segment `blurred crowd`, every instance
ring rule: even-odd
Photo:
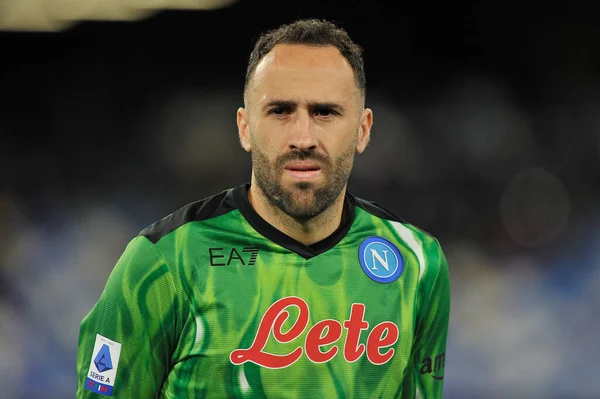
[[[452,288],[451,324],[446,357],[445,390],[448,398],[592,399],[600,397],[600,237],[600,85],[597,79],[569,81],[548,90],[542,101],[525,102],[519,94],[519,88],[500,79],[467,72],[435,88],[425,99],[411,101],[383,85],[370,86],[367,104],[374,112],[373,138],[366,152],[357,158],[349,189],[356,195],[376,202],[439,238],[449,260]],[[0,114],[0,398],[73,398],[78,324],[99,297],[107,277],[128,241],[146,226],[183,205],[249,180],[250,158],[239,146],[234,112],[241,103],[241,85],[182,82],[148,85],[140,79],[116,80],[102,64],[68,62],[16,68],[1,79]]]

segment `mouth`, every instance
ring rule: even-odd
[[[305,180],[314,178],[321,173],[321,167],[317,163],[309,161],[292,161],[285,165],[285,170],[288,174],[297,179]]]

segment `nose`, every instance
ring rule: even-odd
[[[307,110],[300,110],[296,113],[296,117],[292,129],[290,140],[290,149],[307,150],[313,150],[317,148],[318,142],[314,122]]]

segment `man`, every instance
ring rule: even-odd
[[[365,77],[360,47],[353,43],[345,31],[324,20],[300,20],[263,35],[256,43],[248,64],[243,107],[236,112],[241,144],[253,159],[251,182],[189,205],[150,226],[131,241],[115,267],[97,304],[82,322],[79,341],[77,398],[111,395],[120,398],[390,398],[441,398],[449,311],[449,285],[447,263],[437,240],[373,203],[357,198],[346,191],[355,153],[361,153],[368,144],[373,118],[372,110],[365,109]]]

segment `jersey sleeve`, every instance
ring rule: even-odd
[[[430,261],[438,269],[432,284],[424,289],[425,297],[429,296],[418,319],[413,349],[411,356],[411,366],[404,379],[403,398],[438,399],[442,398],[447,336],[449,324],[450,302],[450,287],[448,267],[444,253],[436,240],[437,251]]]
[[[149,398],[158,397],[163,381],[171,366],[172,353],[177,341],[178,312],[181,306],[181,301],[166,263],[158,248],[144,236],[138,236],[130,242],[111,273],[98,301],[81,323],[80,327],[77,357],[77,398],[99,398],[110,396],[117,398]]]

